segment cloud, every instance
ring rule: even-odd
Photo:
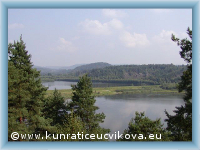
[[[122,29],[123,28],[123,24],[120,20],[116,19],[113,19],[109,22],[108,23],[109,26],[114,28],[115,29]]]
[[[103,9],[102,12],[104,16],[112,18],[121,18],[127,16],[127,14],[120,10],[108,9]]]
[[[168,37],[175,33],[174,31],[168,31],[162,30],[160,34],[160,37],[163,38]]]
[[[88,32],[92,34],[101,35],[109,35],[110,33],[108,26],[108,24],[106,23],[101,23],[100,21],[96,20],[90,20],[86,19],[85,21],[80,23],[81,26],[83,27],[84,31]]]
[[[173,31],[170,31],[162,30],[159,34],[154,36],[152,39],[152,40],[156,42],[163,43],[171,42],[172,41],[171,38],[172,33],[173,34],[177,34]]]
[[[134,33],[132,34],[126,31],[124,31],[124,32],[120,38],[120,39],[126,47],[131,48],[138,46],[145,46],[149,44],[150,43],[146,36],[146,34],[140,34]]]
[[[15,23],[13,24],[8,25],[8,29],[20,29],[24,28],[24,25],[23,24]]]
[[[56,49],[56,50],[66,52],[73,52],[77,50],[78,49],[74,46],[73,46],[72,42],[68,41],[63,38],[59,38],[59,44]]]
[[[171,35],[174,34],[177,38],[182,39],[187,37],[187,35],[182,32],[176,32],[172,30],[161,30],[160,33],[154,36],[150,39],[151,44],[149,48],[150,49],[155,53],[157,53],[157,57],[159,54],[158,62],[161,61],[165,62],[166,63],[170,63],[171,60],[174,60],[174,63],[177,64],[181,64],[181,63],[185,64],[184,62],[180,61],[180,56],[179,54],[180,48],[181,47],[177,46],[177,43],[172,41],[171,39]]]
[[[150,43],[146,36],[146,34],[142,34],[134,33],[132,34],[125,30],[123,23],[119,20],[117,19],[113,19],[108,22],[104,23],[99,22],[101,21],[95,20],[90,20],[86,19],[85,21],[80,23],[80,24],[83,28],[84,31],[90,33],[90,34],[99,35],[113,35],[118,36],[118,39],[123,43],[125,47],[132,48],[138,46],[144,46],[149,44]],[[112,45],[109,46],[113,47]]]
[[[111,21],[104,23],[99,22],[101,21],[96,20],[92,20],[86,19],[85,21],[80,23],[81,24],[78,24],[82,26],[84,31],[92,34],[99,35],[109,35],[113,32],[110,30],[115,29],[121,29],[123,28],[123,24],[120,20],[116,19],[112,19]]]
[[[156,13],[168,13],[173,11],[170,9],[152,9],[150,10]]]
[[[162,30],[159,34],[154,36],[152,39],[154,42],[158,42],[163,44],[166,43],[174,43],[176,42],[172,42],[171,37],[173,33],[177,38],[181,39],[186,38],[188,38],[188,35],[186,33],[180,32],[182,33],[176,33],[175,31],[169,30],[171,31]]]

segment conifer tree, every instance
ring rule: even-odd
[[[61,93],[57,90],[55,89],[53,93],[53,95],[49,96],[45,102],[43,111],[46,118],[49,118],[53,120],[51,124],[54,125],[58,124],[62,125],[64,121],[65,118],[66,106],[64,103],[65,102],[64,97],[62,97]]]
[[[27,116],[28,112],[26,108],[25,107],[25,102],[19,103],[20,102],[18,94],[18,88],[19,72],[15,67],[11,61],[9,61],[8,64],[8,140],[12,140],[10,137],[11,133],[16,131],[20,134],[29,133],[29,129],[26,126],[26,122],[23,121],[23,116]]]
[[[82,76],[77,84],[77,85],[72,86],[72,91],[73,89],[72,95],[72,99],[71,103],[69,103],[68,107],[72,110],[74,110],[74,113],[81,118],[82,122],[84,123],[85,127],[87,133],[101,133],[103,134],[109,132],[109,130],[107,129],[101,128],[99,125],[99,123],[103,123],[105,117],[104,113],[100,113],[98,114],[94,113],[99,109],[96,105],[95,107],[95,100],[92,89],[92,83],[90,78],[89,78],[87,75],[87,74]]]
[[[26,49],[25,43],[23,41],[21,36],[19,41],[13,43],[15,44],[9,44],[8,47],[8,107],[9,113],[8,111],[9,118],[8,123],[9,121],[9,134],[14,130],[17,132],[24,134],[25,131],[29,133],[44,133],[45,130],[52,131],[53,133],[54,128],[50,124],[51,119],[45,119],[42,111],[45,99],[44,96],[46,89],[42,85],[39,77],[40,73],[35,69],[32,69],[31,56]],[[18,126],[23,126],[23,128],[18,128]],[[16,128],[12,127],[16,126]],[[8,136],[10,137],[10,134]]]
[[[167,129],[172,132],[171,137],[172,137],[174,141],[191,141],[192,139],[192,29],[191,31],[188,27],[187,32],[187,33],[190,38],[190,40],[186,38],[181,40],[172,35],[172,40],[177,43],[177,45],[181,47],[180,56],[188,63],[187,68],[187,70],[183,72],[183,75],[181,76],[181,80],[178,86],[179,92],[185,91],[184,99],[185,103],[185,104],[179,107],[178,108],[177,106],[175,111],[174,109],[175,115],[170,115],[166,110],[165,112],[168,118],[165,120],[167,123]]]

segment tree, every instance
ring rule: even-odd
[[[174,141],[191,141],[192,139],[192,91],[192,29],[191,31],[188,27],[187,32],[187,33],[190,38],[190,41],[186,38],[181,40],[173,35],[172,36],[172,40],[177,43],[177,45],[181,47],[180,56],[188,63],[187,68],[187,70],[183,72],[183,75],[181,76],[181,80],[178,86],[179,92],[185,91],[184,99],[185,103],[184,106],[176,107],[176,110],[174,110],[175,115],[170,115],[166,110],[165,112],[168,118],[165,120],[167,123],[167,130],[171,131],[171,138],[172,136]]]
[[[29,131],[29,130],[26,125],[26,122],[23,121],[23,117],[21,116],[27,116],[28,112],[26,108],[25,107],[25,103],[19,103],[18,92],[19,86],[18,85],[19,76],[20,72],[19,72],[11,61],[8,61],[8,140],[12,140],[10,137],[11,133],[16,131],[20,134],[28,133]]]
[[[45,102],[43,111],[46,118],[49,118],[53,120],[53,123],[52,121],[51,125],[55,125],[58,124],[62,125],[65,118],[64,115],[66,111],[66,105],[63,103],[65,102],[64,97],[62,97],[61,93],[57,90],[55,89],[53,93],[53,95],[49,96]]]
[[[85,127],[83,122],[81,121],[80,117],[76,116],[73,111],[68,115],[65,115],[65,120],[63,121],[63,125],[58,125],[58,134],[61,134],[66,133],[70,135],[67,140],[67,137],[60,139],[62,141],[85,141],[86,139],[81,137],[80,135],[80,140],[77,136],[73,136],[73,134],[78,134],[79,131],[79,134],[83,134],[86,133]],[[76,138],[73,138],[74,137]]]
[[[135,114],[136,114],[135,118],[132,118],[131,121],[130,121],[127,129],[125,129],[122,138],[118,140],[121,141],[169,141],[168,135],[169,133],[164,129],[162,123],[161,125],[160,119],[156,119],[155,121],[151,120],[147,117],[145,116],[144,112],[140,113],[136,112]],[[126,134],[128,134],[130,135],[130,139],[129,136],[126,136]],[[131,136],[131,135],[135,136],[135,138],[135,139]],[[154,137],[152,137],[153,134]],[[150,135],[151,133],[152,135]],[[138,135],[136,136],[134,135]]]
[[[69,109],[74,110],[74,113],[81,118],[82,122],[84,123],[85,127],[87,133],[93,133],[93,134],[98,132],[105,133],[109,132],[109,130],[107,129],[101,128],[98,123],[102,123],[105,118],[105,117],[104,113],[102,113],[96,114],[95,111],[99,109],[98,107],[94,105],[96,100],[95,100],[92,89],[92,84],[91,80],[87,75],[83,75],[80,79],[77,85],[72,86],[72,99],[71,103],[68,104]]]
[[[14,42],[14,44],[9,43],[8,48],[8,114],[9,118],[8,122],[9,128],[9,141],[10,139],[10,135],[13,131],[24,134],[27,133],[38,133],[42,134],[45,131],[53,131],[54,127],[50,126],[51,119],[45,119],[42,111],[44,104],[45,99],[44,96],[46,89],[42,85],[39,77],[40,73],[35,69],[32,69],[31,56],[26,49],[25,43],[23,41],[21,35],[20,41]]]

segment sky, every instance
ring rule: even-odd
[[[177,37],[181,39],[185,38],[189,38],[186,33],[188,27],[192,28],[192,9],[8,9],[8,42],[10,43],[19,40],[21,33],[24,42],[26,43],[26,48],[32,56],[31,60],[35,66],[69,66],[77,64],[85,64],[97,62],[106,62],[114,65],[123,64],[173,64],[177,65],[186,64],[179,54],[180,48],[171,39],[172,32]]]

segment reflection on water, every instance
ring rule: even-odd
[[[123,94],[119,94],[121,95],[106,96],[100,97],[96,97],[96,104],[94,104],[100,108],[97,112],[98,113],[103,112],[106,116],[104,123],[101,123],[101,127],[107,128],[111,129],[111,133],[113,133],[113,134],[118,131],[121,133],[127,128],[131,118],[135,117],[135,113],[136,111],[141,112],[145,112],[145,116],[149,117],[150,119],[154,120],[158,118],[161,118],[161,123],[163,123],[165,128],[167,123],[163,121],[167,118],[164,112],[166,110],[171,114],[173,114],[173,110],[175,109],[175,106],[180,106],[184,104],[184,103],[181,96],[173,95],[141,95]]]
[[[48,87],[48,90],[54,90],[55,88],[58,89],[71,89],[71,85],[76,85],[77,83],[78,82],[74,82],[60,81],[56,81],[52,82],[43,82],[42,84],[46,87]],[[126,84],[110,83],[106,83],[94,82],[92,83],[93,87],[109,87],[124,86],[129,86],[132,84]]]

